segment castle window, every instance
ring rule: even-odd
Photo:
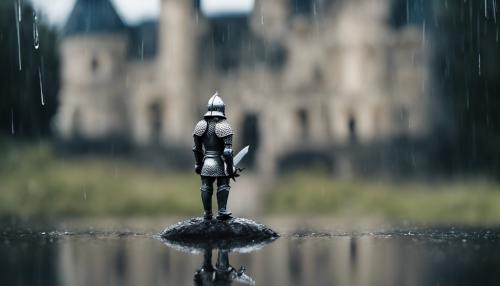
[[[401,107],[399,111],[398,120],[401,132],[403,136],[408,134],[410,130],[410,114],[408,109],[404,107]]]
[[[356,120],[353,115],[350,115],[348,120],[348,124],[349,138],[350,143],[356,143],[357,141],[357,133]]]
[[[221,71],[225,71],[225,72],[239,68],[244,60],[243,54],[244,48],[244,43],[247,43],[251,38],[248,21],[246,17],[241,17],[228,17],[217,19],[212,19],[210,22],[210,31],[208,35],[207,42],[211,43],[212,54],[212,58],[216,67]]]
[[[323,72],[318,64],[314,68],[313,77],[315,84],[322,84],[324,80],[324,77]]]
[[[427,16],[432,14],[432,10],[433,8],[432,1],[410,0],[392,0],[390,9],[390,13],[388,19],[389,24],[392,28],[399,29],[408,25],[415,25],[420,26],[424,23]]]
[[[242,133],[242,140],[245,144],[243,145],[250,145],[252,150],[247,156],[248,158],[245,159],[245,166],[252,168],[254,167],[255,163],[256,156],[256,152],[259,146],[260,137],[259,130],[258,122],[258,118],[257,114],[253,113],[249,113],[244,116],[243,120]]]
[[[310,16],[313,14],[314,6],[313,8],[314,2],[316,0],[290,0],[290,9],[292,13],[292,14],[297,15]]]
[[[150,139],[152,144],[154,145],[158,145],[161,141],[162,119],[163,115],[163,111],[160,102],[156,101],[149,106],[149,117],[150,131],[151,129],[150,135]]]
[[[309,134],[309,117],[306,109],[299,109],[296,114],[301,134],[304,138],[308,138]]]
[[[91,70],[94,74],[96,72],[99,67],[99,62],[96,55],[93,55],[92,57],[90,67],[91,65]]]
[[[78,108],[76,109],[75,109],[72,115],[71,122],[71,133],[72,139],[77,141],[81,139],[83,130],[81,114],[80,110]]]

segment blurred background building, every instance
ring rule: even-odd
[[[247,164],[265,175],[313,166],[329,169],[339,175],[400,172],[409,164],[425,164],[425,143],[434,125],[431,106],[437,106],[430,96],[430,69],[425,28],[415,25],[394,25],[395,1],[358,0],[354,1],[314,0],[241,1],[236,5],[230,1],[210,0],[189,1],[181,0],[162,0],[160,18],[129,27],[125,24],[109,0],[78,0],[64,27],[60,44],[62,68],[60,98],[56,121],[57,134],[68,147],[73,143],[88,145],[114,142],[128,146],[133,150],[152,149],[175,153],[173,162],[190,161],[191,132],[195,123],[202,115],[209,97],[217,90],[226,102],[228,117],[236,131],[237,148],[250,144],[253,150]]]

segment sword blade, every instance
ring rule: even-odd
[[[242,149],[237,155],[233,157],[233,164],[235,167],[238,166],[238,165],[248,152],[249,150],[249,145],[248,145]]]

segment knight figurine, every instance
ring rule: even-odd
[[[203,119],[196,124],[193,134],[194,140],[194,145],[193,149],[195,160],[195,172],[201,176],[201,195],[204,211],[204,218],[208,220],[212,219],[212,204],[213,184],[217,180],[217,191],[216,195],[218,208],[218,212],[217,219],[224,220],[231,218],[231,213],[227,209],[227,202],[230,190],[230,179],[238,176],[236,169],[233,165],[233,151],[232,147],[233,131],[225,116],[225,104],[216,92],[208,101],[208,110],[205,114]]]

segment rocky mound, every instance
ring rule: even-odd
[[[165,229],[160,235],[161,239],[168,245],[186,251],[193,251],[205,249],[225,249],[234,251],[247,252],[257,249],[279,237],[279,235],[267,226],[248,219],[238,218],[232,218],[226,221],[221,221],[214,219],[208,221],[200,217],[180,222]]]

